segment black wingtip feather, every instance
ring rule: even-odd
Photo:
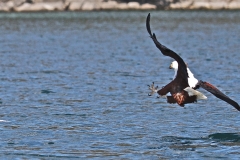
[[[146,26],[147,30],[151,37],[152,37],[152,35],[150,27],[150,13],[149,13],[146,20]]]
[[[226,101],[225,99],[225,101],[230,104],[239,111],[240,111],[240,107],[238,103],[229,98],[230,99]]]
[[[161,51],[163,55],[168,56],[174,59],[178,62],[179,66],[177,77],[179,77],[183,78],[186,83],[187,83],[188,79],[187,81],[188,76],[187,69],[185,62],[183,60],[178,54],[164,46],[158,41],[155,34],[154,33],[152,34],[150,26],[150,13],[149,13],[146,20],[146,26],[147,30],[150,35],[150,36],[158,49]]]
[[[233,105],[239,112],[240,110],[240,106],[235,102],[237,104]]]
[[[153,33],[153,38],[156,39],[157,39],[155,33]]]
[[[214,86],[211,84],[207,82],[205,82],[201,80],[200,79],[197,85],[204,89],[208,91],[218,98],[228,103],[238,110],[239,112],[240,110],[240,108],[239,104],[227,96]]]

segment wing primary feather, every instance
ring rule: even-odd
[[[152,35],[150,27],[150,13],[149,13],[146,20],[146,26],[147,30],[150,35],[151,37]]]
[[[198,85],[202,88],[206,90],[211,93],[218,98],[228,103],[234,107],[239,111],[240,111],[240,107],[239,104],[227,96],[214,86],[211,84],[207,82],[204,82],[200,80],[197,85]]]
[[[157,39],[155,33],[152,34],[150,26],[150,13],[149,13],[146,20],[146,26],[147,30],[150,35],[150,36],[158,49],[162,52],[163,55],[168,56],[174,59],[178,62],[178,72],[176,77],[181,77],[181,79],[185,79],[183,80],[187,83],[188,74],[187,71],[187,67],[185,63],[181,57],[176,53],[160,43]]]

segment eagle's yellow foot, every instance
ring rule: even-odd
[[[158,86],[154,87],[154,81],[151,86],[149,84],[148,86],[151,91],[152,92],[148,93],[148,96],[150,96],[156,93],[157,93]]]

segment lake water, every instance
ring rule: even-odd
[[[147,95],[149,91],[147,85],[154,81],[158,86],[164,86],[170,81],[174,74],[173,70],[167,69],[173,59],[163,56],[150,39],[145,26],[145,22],[148,12],[72,12],[38,13],[0,13],[0,80],[0,105],[1,109],[0,118],[0,159],[150,159],[240,159],[240,113],[230,105],[218,99],[204,90],[200,90],[207,96],[209,100],[187,105],[183,108],[175,104],[168,104],[164,98],[157,99],[156,95],[151,97]],[[240,76],[239,72],[240,46],[240,11],[151,11],[151,25],[160,42],[180,54],[197,78],[211,83],[218,87],[231,98],[240,103]]]

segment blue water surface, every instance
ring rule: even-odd
[[[230,105],[218,99],[206,91],[201,90],[209,100],[187,105],[183,108],[175,104],[168,104],[164,98],[157,99],[156,96],[148,97],[148,85],[154,81],[160,87],[170,82],[174,72],[168,68],[173,59],[163,56],[150,39],[145,26],[145,20],[148,12],[131,11],[123,12],[112,11],[108,12],[101,11],[97,12],[2,13],[0,13],[0,104],[0,159],[7,159],[149,159],[240,159],[240,113]],[[240,103],[239,93],[240,87],[239,61],[240,57],[240,11],[151,11],[151,28],[156,34],[160,42],[180,54],[198,79],[208,81],[216,86],[231,98]]]

